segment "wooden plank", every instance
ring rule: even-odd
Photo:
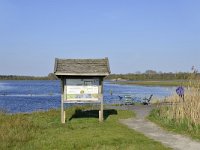
[[[107,60],[107,67],[109,74],[111,73],[109,61],[108,57],[104,58]]]
[[[62,77],[61,82],[61,123],[65,123],[65,118],[64,105],[64,80]]]
[[[57,70],[57,68],[58,58],[55,58],[55,62],[54,69],[54,74]]]
[[[100,109],[99,114],[99,121],[102,122],[104,120],[103,115],[103,97],[101,99]],[[102,95],[103,96],[103,79],[100,79],[100,86],[101,86],[99,90],[100,90],[100,92]]]
[[[56,72],[55,75],[59,75],[68,76],[107,76],[110,74],[108,73],[68,73],[60,72]]]

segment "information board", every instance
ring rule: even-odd
[[[101,96],[102,96],[100,92],[99,94],[99,79],[66,79],[66,85],[64,87],[64,101],[96,101],[100,100]]]

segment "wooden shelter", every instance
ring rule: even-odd
[[[104,77],[108,76],[110,73],[109,61],[108,58],[100,59],[60,59],[56,58],[55,61],[54,73],[60,80],[61,78],[61,88],[62,86],[61,94],[62,92],[61,99],[61,122],[65,124],[65,118],[64,103],[100,103],[99,120],[103,122],[103,81]]]

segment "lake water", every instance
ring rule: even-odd
[[[60,91],[61,91],[60,86],[60,80],[50,81],[40,81],[0,81],[0,109],[10,113],[31,112],[41,110],[46,110],[54,108],[60,108],[60,98],[61,100]],[[109,104],[117,103],[121,103],[118,96],[128,95],[126,94],[131,95],[137,101],[145,97],[149,97],[152,93],[154,98],[159,99],[169,96],[174,93],[176,87],[151,87],[132,85],[124,85],[112,84],[112,82],[104,82],[104,103]],[[110,94],[110,90],[112,90],[112,95]],[[68,103],[64,105],[69,105]]]

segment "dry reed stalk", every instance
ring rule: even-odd
[[[195,126],[196,126],[200,125],[200,80],[192,80],[189,85],[187,89],[185,91],[185,98],[183,103],[183,101],[179,96],[175,95],[172,96],[166,99],[168,100],[165,100],[172,103],[172,106],[167,109],[163,107],[160,110],[160,115],[168,119],[172,120],[172,119],[178,122],[182,122],[185,120],[189,121],[188,122],[188,126],[191,126],[191,124]]]

